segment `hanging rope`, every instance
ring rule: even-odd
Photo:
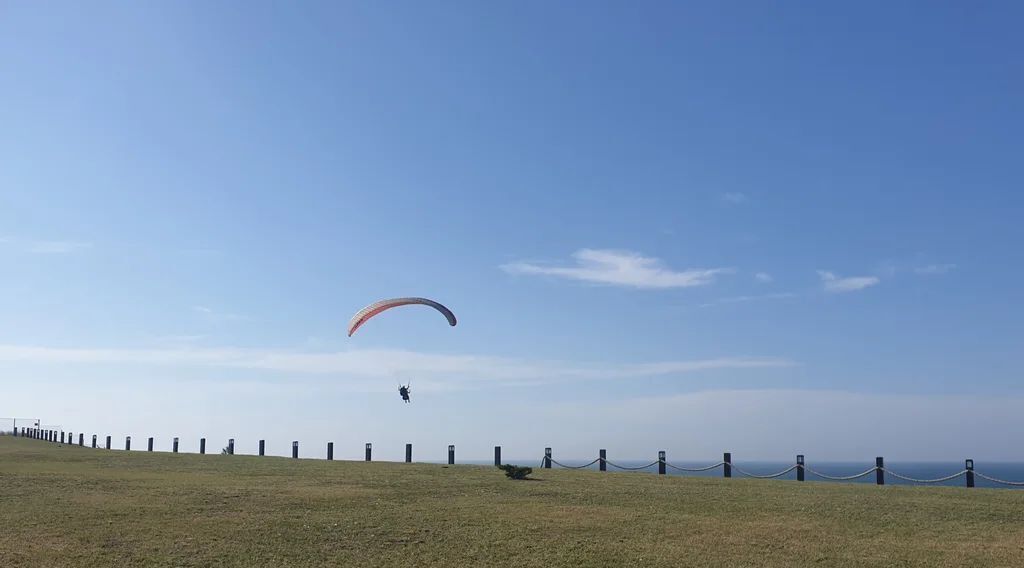
[[[720,462],[709,466],[697,468],[688,468],[676,466],[670,463],[664,462],[667,467],[678,471],[685,472],[699,472],[708,471],[719,467],[725,464],[725,462]]]
[[[741,469],[735,465],[730,464],[733,469],[743,475],[754,478],[764,479],[768,479],[780,477],[787,474],[792,471],[798,467],[797,465],[793,465],[786,469],[780,472],[774,474],[766,475],[759,475],[750,473],[745,471]]]
[[[975,470],[975,475],[981,478],[995,483],[1000,484],[1011,486],[1024,486],[1024,482],[1019,482],[1002,480],[997,478],[990,477],[976,471]]]
[[[923,483],[927,484],[932,483],[939,483],[955,479],[967,473],[966,469],[952,475],[941,478],[933,479],[917,479],[901,475],[884,468],[882,470],[889,475],[902,480],[917,483]]]
[[[874,473],[877,469],[877,467],[873,467],[861,473],[849,476],[832,476],[821,473],[809,468],[805,464],[804,468],[808,473],[824,479],[836,481],[845,481],[857,479]]]
[[[563,468],[570,469],[583,469],[587,468],[600,461],[600,458],[595,459],[587,464],[578,466],[572,466],[561,463],[551,458],[551,462],[556,465]]]
[[[605,460],[607,464],[619,469],[625,470],[636,471],[646,469],[658,464],[661,460],[656,460],[644,466],[638,467],[629,467],[618,465],[610,461]]]

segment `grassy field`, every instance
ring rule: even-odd
[[[0,567],[30,566],[650,566],[1024,566],[1024,491],[948,488],[927,488],[703,478],[535,469],[536,481],[510,481],[494,467],[298,460],[284,458],[105,451],[0,436]]]

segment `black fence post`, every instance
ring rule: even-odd
[[[731,453],[727,452],[723,454],[723,460],[724,464],[723,469],[723,474],[725,478],[731,478],[732,476]]]
[[[127,436],[126,438],[125,445],[125,451],[130,451],[131,447],[131,436]]]
[[[92,435],[92,448],[97,448],[97,435],[93,434],[95,435]]]
[[[228,440],[227,451],[228,449],[228,455],[234,455],[234,449],[235,441],[233,438]]]
[[[502,466],[501,455],[501,446],[494,446],[494,466]]]
[[[405,463],[412,463],[412,454],[413,446],[410,442],[405,445]]]
[[[551,469],[552,455],[552,450],[550,447],[546,447],[544,453],[543,464],[543,468],[547,469]]]
[[[203,455],[206,453],[206,439],[201,437],[200,442],[200,454]]]
[[[333,442],[328,442],[327,447],[327,460],[332,461],[334,456],[334,446]]]
[[[372,461],[372,443],[366,443],[365,446],[365,461],[370,462],[368,461]]]
[[[264,456],[265,454],[265,440],[260,439],[259,442],[258,455],[260,456]]]
[[[804,455],[796,455],[796,465],[797,481],[805,481],[805,476],[804,465],[805,459]]]
[[[111,436],[107,434],[105,441],[105,449],[110,450],[111,448]]]
[[[973,459],[968,459],[965,461],[966,477],[966,487],[971,488],[975,487],[974,463]]]
[[[448,464],[452,466],[455,462],[455,446],[453,445],[449,445],[448,448]]]
[[[179,447],[179,438],[174,436],[173,440],[172,449],[173,453],[178,453]]]
[[[65,443],[65,433],[63,432],[61,432],[60,441],[61,445]]]
[[[659,451],[658,456],[658,472],[661,476],[666,474],[666,451]]]
[[[876,485],[884,485],[885,481],[884,470],[884,461],[883,457],[876,457]]]
[[[151,452],[153,451],[154,439],[153,437],[148,437],[147,451]]]
[[[79,445],[82,447],[84,447],[84,433],[79,433]]]
[[[297,441],[293,441],[292,444],[292,458],[294,459],[298,459],[299,442]]]
[[[599,449],[599,471],[607,471],[606,449]]]

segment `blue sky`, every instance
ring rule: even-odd
[[[659,449],[698,459],[727,449],[761,459],[802,452],[835,458],[871,457],[884,450],[911,458],[1014,457],[1008,432],[1020,429],[1021,366],[1020,163],[1024,91],[1019,4],[883,3],[823,6],[818,3],[586,3],[305,3],[300,6],[182,2],[144,5],[6,3],[0,13],[0,374],[9,379],[0,413],[49,417],[75,428],[145,436],[279,437],[282,454],[291,439],[334,440],[355,452],[370,439],[400,455],[405,440],[439,449],[455,442],[484,457],[500,441],[526,457],[553,443],[569,455],[590,456],[598,446],[645,456]],[[347,339],[344,329],[351,314],[374,299],[424,295],[448,304],[461,319],[456,329],[428,309],[411,307],[384,314]],[[414,405],[402,405],[394,391],[400,379],[413,382]],[[535,417],[522,431],[508,432],[501,417]],[[983,421],[969,434],[958,427],[965,413]],[[809,411],[830,425],[806,431]]]

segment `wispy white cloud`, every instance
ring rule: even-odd
[[[762,283],[769,283],[773,282],[774,278],[769,274],[765,272],[757,272],[754,276],[755,280]]]
[[[743,204],[748,202],[748,198],[745,194],[738,192],[729,192],[722,194],[722,200],[730,204],[736,205]]]
[[[825,290],[829,292],[848,292],[861,290],[876,285],[880,282],[879,278],[874,276],[840,277],[831,272],[822,270],[817,271]]]
[[[67,254],[76,252],[93,247],[92,243],[79,241],[57,240],[39,240],[19,238],[17,237],[6,236],[0,238],[0,243],[15,247],[20,251],[35,254]]]
[[[918,267],[914,269],[915,273],[923,275],[938,275],[945,274],[957,268],[957,264],[946,263],[948,264],[932,264]]]
[[[680,288],[706,285],[712,283],[717,275],[732,271],[726,268],[675,270],[668,268],[657,258],[646,257],[636,252],[607,249],[582,249],[573,254],[576,266],[553,266],[524,262],[518,262],[501,265],[502,269],[509,273],[518,274],[546,275],[582,281],[628,287],[651,289]]]
[[[772,293],[774,294],[754,295],[747,295],[721,298],[716,300],[699,305],[699,307],[710,307],[718,305],[727,304],[742,303],[756,301],[793,298],[797,296],[795,293]]]
[[[217,323],[222,323],[234,321],[247,321],[252,319],[248,316],[216,310],[207,306],[200,305],[192,306],[191,310],[210,322]]]
[[[776,357],[736,357],[610,365],[593,363],[578,364],[548,361],[530,361],[492,356],[435,354],[400,350],[358,350],[338,352],[311,352],[270,349],[178,347],[147,349],[63,348],[13,345],[0,345],[0,362],[29,362],[67,365],[84,364],[145,365],[154,366],[251,369],[293,374],[336,375],[345,378],[386,378],[411,375],[451,387],[469,382],[490,381],[506,384],[543,383],[554,381],[593,379],[626,379],[644,377],[678,375],[700,371],[778,368],[798,365],[792,360]]]

